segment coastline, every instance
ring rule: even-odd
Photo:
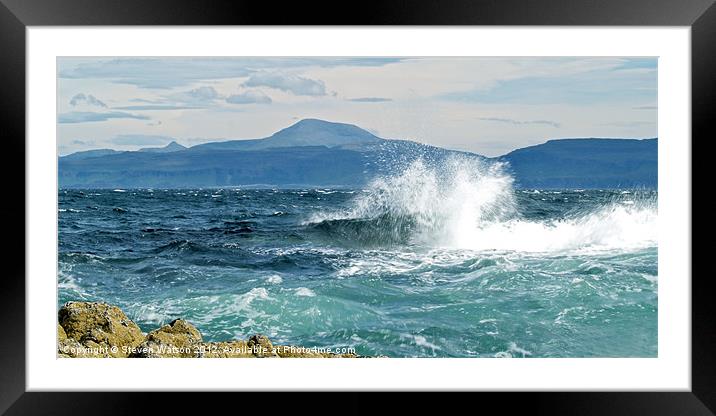
[[[353,352],[334,352],[325,348],[295,346],[289,345],[273,345],[272,341],[264,335],[258,334],[251,335],[247,340],[231,340],[216,342],[205,342],[197,328],[185,320],[177,319],[145,334],[119,307],[99,302],[71,302],[64,303],[58,313],[57,358],[64,358],[360,358]]]

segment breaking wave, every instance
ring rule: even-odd
[[[657,205],[655,197],[625,199],[619,195],[562,218],[543,220],[528,219],[521,213],[512,179],[503,163],[460,157],[454,157],[439,165],[430,165],[420,160],[414,161],[402,174],[374,179],[363,193],[354,198],[348,211],[317,214],[307,222],[312,228],[344,243],[365,246],[377,246],[410,244],[460,249],[541,252],[639,249],[657,245]]]

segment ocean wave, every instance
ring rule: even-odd
[[[66,263],[60,263],[58,273],[58,290],[74,298],[84,300],[89,299],[91,296],[82,286],[73,272],[73,265]]]
[[[298,287],[300,288],[296,288],[295,293],[296,296],[305,297],[315,297],[316,293],[312,290],[308,288],[304,287]]]
[[[105,259],[103,257],[91,252],[67,252],[58,254],[58,259],[60,264],[70,264],[93,263],[98,263],[103,261]]]
[[[278,274],[274,274],[269,276],[266,278],[267,283],[279,285],[283,282],[283,278],[279,275]]]
[[[616,198],[588,211],[577,212],[568,217],[541,220],[525,219],[519,211],[512,179],[503,163],[490,163],[470,158],[453,158],[441,166],[429,166],[418,159],[400,175],[375,179],[369,186],[366,192],[354,198],[350,209],[339,212],[317,213],[303,224],[345,245],[376,246],[411,244],[482,251],[490,250],[530,252],[593,251],[635,249],[657,246],[657,206],[655,197],[636,199],[630,192],[630,199]]]
[[[524,358],[532,355],[532,352],[520,347],[514,342],[510,342],[508,346],[507,350],[498,352],[499,353],[494,354],[494,358],[508,358],[519,357]]]
[[[381,247],[399,244],[405,244],[409,243],[417,224],[412,216],[402,215],[395,216],[387,213],[373,218],[358,218],[326,219],[312,225],[309,227],[326,235],[330,238],[341,241],[351,246],[370,247]]]
[[[209,250],[207,246],[187,240],[175,240],[154,249],[154,253],[158,254],[170,252],[205,252]]]

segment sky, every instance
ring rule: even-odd
[[[384,138],[412,140],[445,148],[495,156],[552,139],[600,137],[615,138],[652,138],[657,136],[657,58],[631,57],[281,57],[120,57],[83,58],[61,57],[57,59],[58,81],[57,108],[58,154],[95,149],[135,150],[144,147],[160,147],[174,141],[186,146],[215,141],[263,138],[306,117],[353,124]]]

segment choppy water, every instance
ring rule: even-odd
[[[206,340],[240,339],[257,332],[269,335],[275,342],[308,346],[354,347],[359,354],[398,357],[554,357],[657,356],[657,195],[655,191],[611,190],[513,190],[511,178],[498,166],[457,160],[435,169],[416,162],[399,175],[378,179],[365,189],[249,189],[59,190],[59,305],[70,300],[97,300],[119,305],[145,332],[180,316],[197,325]]]

